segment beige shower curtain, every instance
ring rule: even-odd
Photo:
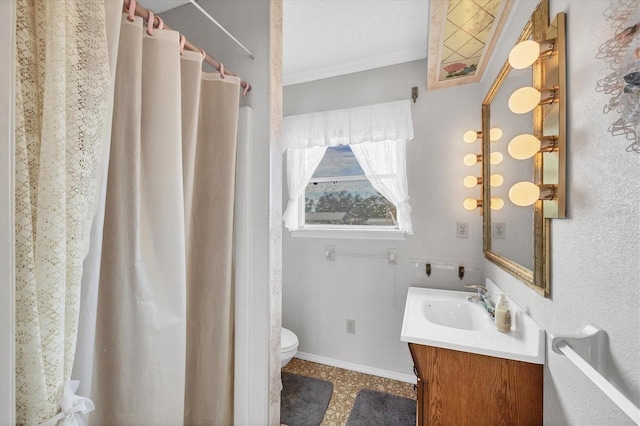
[[[234,298],[232,268],[233,216],[239,93],[239,78],[226,76],[223,80],[219,74],[202,74],[191,65],[195,61],[184,58],[183,63],[183,84],[194,86],[201,80],[199,110],[194,113],[199,118],[195,128],[183,127],[183,153],[188,146],[192,155],[184,157],[185,193],[185,211],[187,215],[187,330],[185,412],[185,424],[232,425],[233,421]],[[190,103],[183,97],[183,105]],[[185,120],[189,113],[185,108]]]
[[[177,31],[157,30],[150,36],[139,17],[131,23],[123,16],[117,65],[111,155],[107,188],[104,233],[99,289],[92,395],[97,410],[89,418],[91,424],[233,424],[233,296],[231,254],[236,139],[240,81],[238,77],[201,73],[201,53],[185,51],[181,56]]]

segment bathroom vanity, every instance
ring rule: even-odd
[[[543,369],[545,357],[545,331],[516,305],[511,303],[513,326],[509,333],[499,333],[485,310],[478,305],[468,301],[467,296],[474,293],[409,287],[403,322],[401,340],[408,342],[417,377],[417,425],[434,425],[439,424],[454,425],[542,425]]]
[[[462,425],[466,424],[481,425],[542,425],[543,369],[542,365],[417,344],[408,343],[418,377],[417,388],[417,425]]]

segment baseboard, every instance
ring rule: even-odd
[[[344,369],[372,375],[389,379],[396,380],[408,383],[416,384],[417,380],[415,375],[411,375],[403,374],[391,371],[363,365],[335,359],[303,352],[297,352],[295,358]]]

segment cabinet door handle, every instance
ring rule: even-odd
[[[413,365],[413,371],[415,376],[419,376],[418,375],[417,369],[415,365]]]

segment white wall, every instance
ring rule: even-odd
[[[245,397],[235,400],[235,420],[237,424],[266,424],[274,417],[273,409],[269,413],[270,314],[270,277],[269,260],[270,252],[269,201],[271,173],[270,162],[270,8],[270,2],[245,0],[228,1],[214,0],[201,0],[197,2],[254,54],[256,60],[251,60],[247,54],[194,7],[189,4],[162,14],[166,23],[174,29],[179,30],[192,42],[205,50],[232,71],[238,74],[253,87],[247,98],[241,101],[241,105],[251,106],[253,110],[253,132],[252,154],[253,162],[250,166],[253,179],[250,205],[254,206],[249,218],[252,233],[248,261],[252,266],[248,279],[251,286],[251,297],[243,300],[237,300],[236,309],[247,318],[246,327],[236,329],[236,339],[241,339],[248,344],[248,350],[240,354],[240,363],[250,369],[244,376],[252,377],[249,387],[243,391]]]
[[[464,144],[461,134],[470,129],[481,129],[481,95],[478,84],[426,92],[426,61],[422,60],[308,83],[284,87],[284,116],[385,102],[410,98],[412,86],[419,86],[419,98],[412,108],[415,139],[407,144],[407,165],[414,234],[401,241],[386,241],[292,238],[286,229],[283,238],[283,325],[296,333],[300,342],[299,351],[314,355],[402,374],[412,375],[412,364],[407,345],[399,340],[407,288],[412,284],[451,289],[462,289],[463,284],[483,283],[482,272],[468,272],[463,281],[459,280],[456,271],[434,269],[429,279],[422,268],[411,267],[410,258],[445,260],[482,265],[482,229],[481,216],[477,211],[469,212],[462,208],[463,199],[470,196],[480,197],[479,187],[474,190],[463,188],[462,179],[468,174],[481,172],[480,165],[469,168],[462,164],[464,154],[481,152],[480,143]],[[335,245],[335,251],[368,254],[384,254],[390,246],[398,249],[398,266],[390,266],[385,259],[358,258],[337,256],[335,262],[324,259],[324,245]],[[469,239],[456,239],[456,221],[469,222]],[[356,319],[356,335],[346,334],[346,318]]]
[[[608,98],[595,90],[596,82],[611,72],[602,60],[595,59],[599,46],[612,35],[610,24],[602,17],[610,2],[606,0],[588,1],[550,0],[552,17],[559,12],[567,12],[568,96],[568,177],[567,218],[552,221],[551,262],[551,299],[542,298],[494,265],[486,261],[486,274],[524,308],[547,330],[547,334],[572,333],[588,322],[604,328],[609,335],[611,381],[639,406],[640,404],[640,293],[639,288],[640,266],[640,193],[637,188],[640,177],[640,156],[624,151],[629,142],[620,137],[612,137],[606,129],[615,118],[612,114],[604,115],[601,111]],[[632,424],[628,418],[566,358],[551,351],[548,338],[548,355],[545,369],[544,422],[548,425],[615,425]],[[535,3],[523,2],[518,9],[506,36],[493,59],[488,75],[495,77]],[[483,85],[485,89],[492,83],[489,78]]]
[[[0,78],[0,220],[0,424],[15,424],[15,337],[14,333],[15,319],[15,276],[14,200],[14,107],[15,27],[15,2],[0,2],[0,57],[4,59],[0,65],[0,73],[4,78]]]

